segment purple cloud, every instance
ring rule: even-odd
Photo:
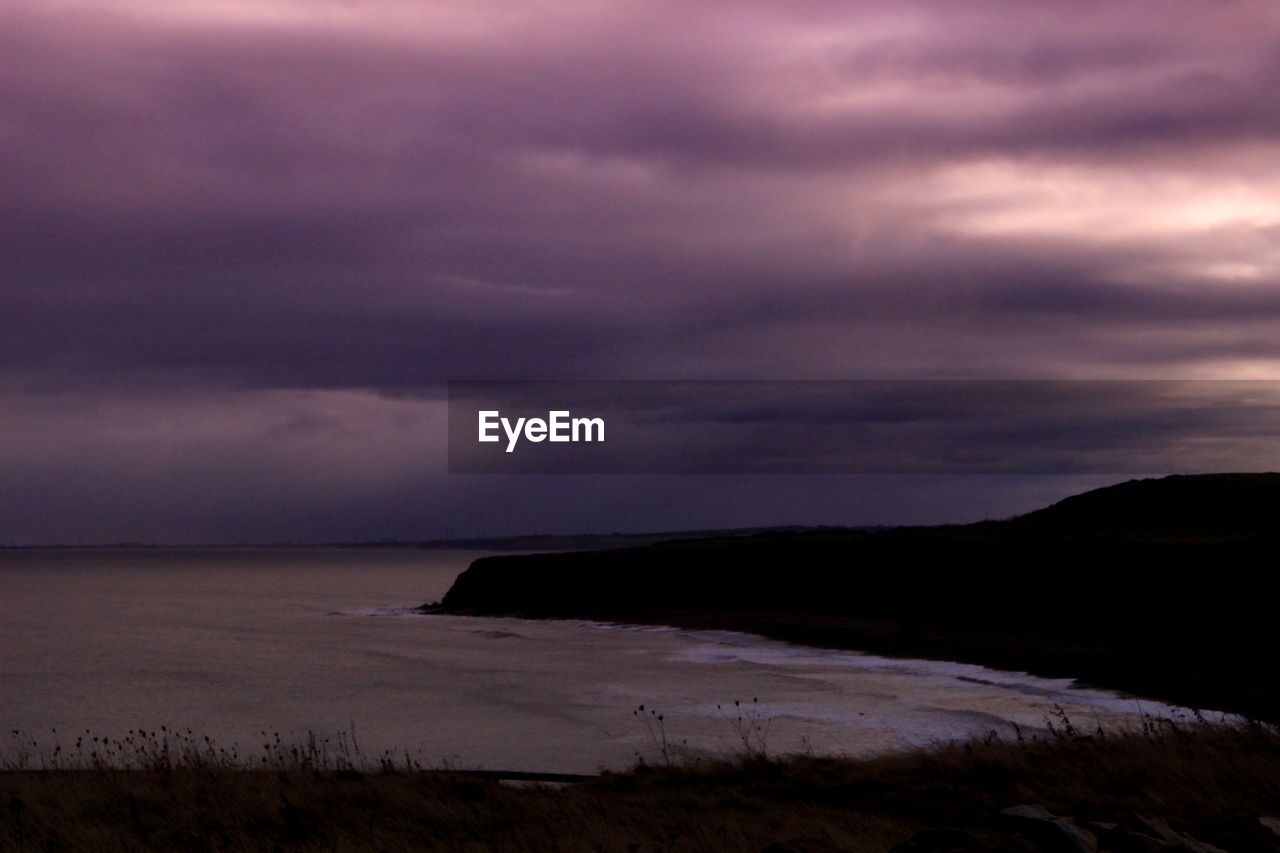
[[[1280,11],[1267,2],[1026,4],[1021,2],[579,3],[480,4],[266,0],[182,3],[17,0],[0,12],[0,358],[0,388],[7,411],[40,412],[50,395],[119,401],[183,396],[240,413],[262,394],[334,394],[333,399],[438,400],[444,379],[481,377],[828,378],[867,376],[1272,376],[1280,360],[1280,100]],[[73,474],[60,451],[9,432],[23,471]],[[350,437],[350,458],[362,458],[364,438]],[[270,439],[287,456],[292,437]],[[21,429],[42,432],[34,414]]]

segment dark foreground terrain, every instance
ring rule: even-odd
[[[492,557],[475,561],[433,610],[455,614],[577,618],[742,630],[793,642],[898,655],[951,659],[1063,677],[1194,707],[1231,711],[1260,719],[1280,721],[1280,681],[1276,680],[1277,625],[1269,575],[1280,543],[1280,473],[1170,477],[1137,481],[1092,491],[1012,520],[955,526],[769,533],[750,536],[701,538],[610,550]]]
[[[443,771],[321,769],[299,760],[266,771],[196,761],[158,761],[152,769],[8,770],[0,772],[0,850],[454,850],[671,851],[954,851],[1280,851],[1280,736],[1266,727],[1149,722],[1142,730],[1102,735],[1074,730],[1062,720],[1054,735],[1023,743],[991,740],[863,761],[801,757],[773,761],[756,756],[730,761],[645,768],[558,786],[516,786],[467,773]]]

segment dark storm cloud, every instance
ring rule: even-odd
[[[1106,474],[1280,467],[1276,439],[1280,431],[1280,383],[1273,381],[1150,381],[866,380],[862,381],[506,382],[449,383],[449,465],[452,473],[737,474]],[[560,443],[522,438],[520,418],[550,419],[549,411],[561,411]],[[573,418],[599,419],[599,431],[577,439]],[[476,441],[487,418],[492,441]]]
[[[254,0],[51,4],[17,0],[0,13],[0,392],[19,423],[38,434],[47,399],[76,399],[76,429],[92,430],[95,394],[111,412],[152,411],[150,399],[231,431],[270,394],[298,394],[289,409],[324,408],[319,392],[377,421],[407,398],[438,399],[443,379],[466,377],[709,377],[1266,375],[1280,359],[1280,181],[1273,168],[1280,151],[1280,14],[1266,2],[1029,4],[1018,2],[415,3]],[[10,433],[10,460],[38,482],[77,470],[54,446]],[[256,458],[250,441],[229,440],[224,460]],[[166,477],[160,473],[137,487],[160,505]],[[98,457],[127,470],[128,454],[104,447]],[[220,480],[209,492],[233,503],[236,487]],[[173,470],[189,468],[185,443],[172,452]],[[271,432],[285,456],[297,435]],[[409,446],[394,429],[381,440]]]
[[[12,160],[5,179],[6,263],[4,365],[20,380],[25,368],[72,374],[63,381],[101,382],[93,369],[169,368],[252,385],[401,387],[467,372],[502,373],[511,358],[490,348],[499,333],[522,371],[684,374],[699,357],[722,356],[725,334],[757,332],[796,316],[834,326],[958,311],[999,326],[1010,312],[1021,322],[1271,318],[1275,297],[1246,286],[1193,295],[1118,284],[1115,246],[1071,246],[1072,263],[1055,265],[1005,241],[939,235],[927,186],[913,196],[917,173],[969,157],[1043,155],[1132,168],[1146,142],[1193,162],[1216,144],[1272,136],[1280,104],[1257,93],[1277,88],[1280,66],[1267,47],[1278,22],[1264,6],[1184,7],[1182,23],[1150,20],[1135,6],[1097,7],[1090,21],[1003,4],[977,4],[966,13],[923,3],[845,12],[837,7],[706,9],[686,17],[687,32],[659,26],[672,10],[590,10],[529,29],[454,38],[423,23],[401,35],[379,27],[396,5],[369,7],[369,28],[295,27],[165,16],[142,4],[130,15],[60,13],[21,3],[9,12],[3,92]],[[847,225],[829,208],[837,198],[859,222]],[[877,216],[875,194],[901,192]],[[801,361],[784,368],[797,374],[828,369]],[[663,327],[681,328],[675,350]]]

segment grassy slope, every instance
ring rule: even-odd
[[[320,772],[299,768],[257,772],[191,765],[167,771],[100,771],[0,772],[0,850],[288,849],[311,850],[764,850],[890,850],[924,829],[967,850],[1054,850],[1039,828],[993,822],[993,810],[1034,802],[1099,834],[1103,849],[1140,849],[1138,836],[1155,837],[1144,817],[1167,821],[1172,829],[1231,851],[1277,851],[1279,839],[1258,818],[1280,814],[1280,737],[1264,729],[1158,725],[1153,731],[1092,736],[1073,733],[1027,743],[971,743],[868,760],[795,758],[779,761],[748,759],[684,767],[642,769],[560,788],[517,788],[450,772],[400,773]],[[1090,822],[1116,824],[1112,831]]]

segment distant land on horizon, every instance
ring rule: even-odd
[[[597,549],[601,547],[625,547],[670,541],[719,537],[751,536],[760,534],[835,531],[868,531],[890,529],[890,525],[841,526],[837,525],[779,525],[773,526],[739,527],[630,532],[525,534],[489,537],[449,537],[418,540],[396,539],[304,542],[246,542],[181,544],[129,541],[82,544],[2,544],[0,550],[112,550],[323,549],[350,548],[367,549],[529,551]]]
[[[1270,519],[1265,508],[1252,500],[1280,493],[1280,472],[1171,475],[1134,479],[1072,495],[1043,508],[1001,519],[926,525],[871,524],[865,525],[776,525],[677,529],[599,533],[532,533],[496,536],[454,536],[413,539],[394,538],[297,542],[292,541],[173,543],[127,540],[82,544],[0,544],[0,550],[170,549],[175,550],[225,549],[265,549],[382,548],[517,551],[531,550],[548,551],[630,547],[674,541],[782,534],[816,534],[938,530],[973,532],[1005,524],[1044,531],[1054,527],[1080,535],[1087,528],[1094,533],[1158,529],[1162,524],[1183,535],[1210,522],[1225,530],[1226,519],[1243,530],[1261,530]]]

